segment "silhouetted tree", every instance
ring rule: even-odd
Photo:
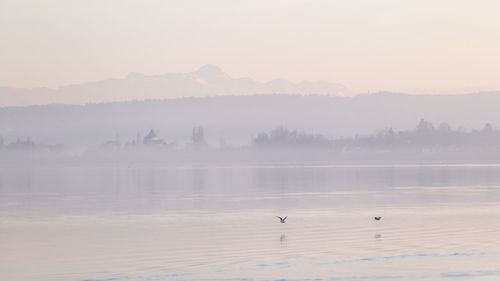
[[[285,126],[280,126],[268,132],[270,134],[263,133],[259,134],[253,141],[254,145],[258,147],[293,148],[297,148],[304,147],[302,148],[313,147],[326,147],[332,145],[332,141],[320,134],[313,134],[301,133],[297,131],[292,131],[288,130]]]
[[[201,126],[194,126],[192,132],[192,141],[194,145],[206,145],[206,144],[203,127]]]

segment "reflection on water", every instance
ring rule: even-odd
[[[410,165],[398,166],[289,166],[167,168],[162,167],[0,167],[0,274],[3,280],[242,280],[311,280],[455,280],[500,280],[500,208],[500,166],[491,165],[427,166]],[[286,214],[292,219],[283,224],[278,222],[274,214]],[[381,221],[375,221],[373,216],[384,215]]]
[[[376,206],[473,202],[498,202],[500,198],[500,167],[496,166],[380,166],[341,166],[299,167],[295,165],[290,167],[275,166],[265,167],[207,167],[185,168],[147,167],[0,167],[0,211],[12,211],[15,205],[19,207],[18,211],[23,213],[31,211],[35,213],[57,211],[57,213],[132,211],[220,209],[265,208],[328,208],[333,206],[362,207],[372,206],[375,214],[379,214]]]
[[[287,243],[287,238],[285,234],[281,234],[280,237],[280,242],[282,245]]]

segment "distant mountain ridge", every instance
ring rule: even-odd
[[[146,75],[139,73],[129,73],[124,79],[110,79],[66,86],[55,89],[45,88],[34,88],[30,89],[18,88],[0,87],[0,106],[23,106],[53,104],[78,104],[140,100],[163,99],[187,97],[268,94],[315,94],[345,96],[351,96],[355,93],[342,85],[321,81],[312,82],[306,81],[295,83],[282,79],[276,79],[261,83],[249,78],[233,78],[214,65],[204,65],[195,72],[185,73],[168,73],[161,75]]]

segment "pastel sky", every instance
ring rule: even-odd
[[[445,92],[456,89],[499,88],[500,60],[500,1],[422,0],[414,1],[392,0],[198,0],[144,0],[140,1],[116,0],[0,0],[0,86],[21,87],[54,87],[81,82],[123,77],[130,72],[141,72],[145,74],[160,74],[168,72],[190,72],[205,64],[215,64],[234,77],[250,77],[260,81],[281,78],[293,81],[318,80],[340,83],[356,91],[363,92],[384,90]]]

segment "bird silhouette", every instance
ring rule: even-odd
[[[374,217],[374,219],[378,221],[381,220],[382,217]]]
[[[286,216],[283,218],[279,216],[275,216],[278,218],[279,218],[281,223],[285,223],[285,221],[287,218],[287,216]]]

